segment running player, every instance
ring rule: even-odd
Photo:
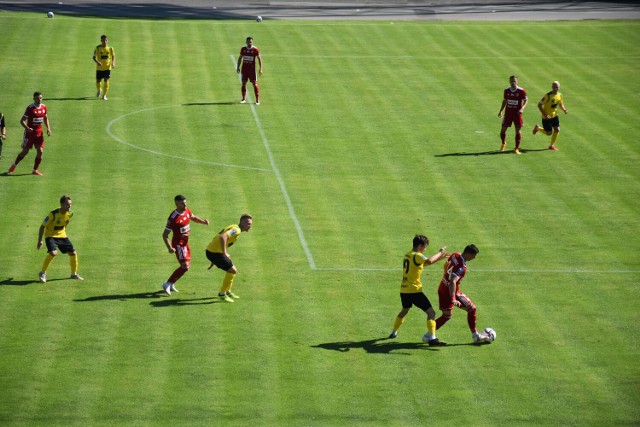
[[[43,175],[38,169],[43,157],[44,139],[42,124],[46,126],[48,136],[51,136],[51,129],[47,113],[47,107],[42,102],[43,97],[41,92],[35,92],[33,95],[34,102],[27,107],[20,123],[25,130],[22,145],[22,150],[18,155],[8,171],[9,175],[13,174],[17,166],[25,157],[31,148],[35,148],[36,154],[32,174],[41,176]]]
[[[191,257],[190,248],[188,242],[190,230],[190,221],[192,220],[197,223],[207,225],[209,224],[209,220],[200,218],[194,215],[188,207],[186,197],[182,195],[176,195],[174,199],[176,208],[170,215],[167,221],[166,227],[162,236],[169,253],[175,253],[177,259],[180,265],[172,274],[167,281],[163,282],[162,288],[169,296],[172,292],[180,292],[175,288],[175,283],[189,270]],[[173,233],[171,243],[169,240],[169,234]]]
[[[554,145],[560,133],[560,125],[559,118],[557,114],[557,107],[561,107],[565,114],[569,113],[563,103],[563,95],[559,92],[560,84],[557,80],[552,83],[552,90],[543,96],[543,97],[538,103],[538,108],[542,114],[542,132],[551,137],[551,141],[548,149],[556,151],[559,149]],[[540,126],[537,123],[532,131],[534,135],[540,130]]]
[[[93,60],[96,64],[96,86],[97,92],[96,97],[102,96],[103,100],[107,101],[107,94],[110,88],[110,71],[116,67],[116,60],[115,51],[113,47],[108,46],[108,37],[105,35],[101,35],[101,44],[96,46],[93,56]],[[100,86],[103,79],[104,81],[104,85]]]
[[[467,312],[467,320],[472,336],[474,342],[482,342],[487,340],[488,338],[484,333],[480,334],[477,332],[476,311],[476,306],[464,293],[460,292],[459,286],[467,271],[466,263],[474,259],[480,251],[474,244],[466,246],[462,254],[457,252],[451,255],[445,266],[444,274],[440,283],[438,291],[440,308],[442,315],[436,321],[436,329],[440,329],[444,324],[452,318],[452,313],[454,306],[461,308]]]

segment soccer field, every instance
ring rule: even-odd
[[[0,168],[5,173],[20,150],[22,131],[19,121],[35,90],[42,91],[54,134],[46,140],[41,177],[31,175],[32,151],[12,175],[0,174],[0,425],[237,425],[241,426],[430,425],[637,425],[640,421],[640,350],[632,329],[638,323],[639,231],[640,31],[640,21],[528,22],[373,22],[128,20],[1,13],[0,18],[0,107],[8,127]],[[400,307],[401,262],[416,232],[430,237],[429,255],[444,245],[454,252],[473,242],[481,250],[460,287],[478,306],[478,326],[495,328],[498,338],[490,345],[473,345],[464,313],[458,309],[437,336],[450,345],[436,349],[422,344],[425,315],[414,307],[394,340],[386,340]],[[51,264],[46,285],[37,281],[45,250],[36,251],[39,224],[64,193],[72,196],[74,216],[67,233],[78,251],[82,282],[69,280],[69,260],[61,254]],[[178,264],[161,240],[175,194],[185,194],[191,210],[211,225],[191,224],[192,268],[176,285],[181,292],[168,297],[159,288]],[[253,214],[253,228],[228,251],[239,271],[233,290],[242,297],[231,305],[215,299],[224,274],[209,267],[203,252],[215,233],[245,212]],[[498,110],[511,73],[528,92],[521,156],[500,151]],[[240,104],[240,83],[234,67],[241,46],[250,34],[262,52],[261,105]],[[570,114],[562,115],[558,152],[548,151],[549,138],[530,131],[540,118],[535,104],[558,79]],[[95,97],[93,50],[106,33],[118,57],[107,102]],[[424,291],[436,307],[442,263],[424,269]],[[507,148],[514,149],[514,128],[507,132]]]

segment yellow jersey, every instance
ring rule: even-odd
[[[401,293],[417,293],[422,292],[421,276],[424,266],[424,264],[427,258],[424,254],[414,251],[410,251],[403,257],[403,277],[401,287]]]
[[[45,238],[51,237],[56,238],[67,238],[66,227],[70,221],[74,214],[70,211],[64,212],[66,213],[61,213],[59,208],[50,212],[45,218],[43,222],[44,230],[45,228],[44,234]]]
[[[545,114],[552,118],[557,117],[557,107],[563,103],[563,95],[559,92],[555,93],[555,94],[551,91],[544,95],[544,96],[541,100],[543,110]]]
[[[233,245],[242,232],[240,228],[237,224],[233,224],[226,227],[217,234],[212,240],[207,247],[207,251],[215,253],[224,253],[220,239],[223,234],[226,234],[227,236],[226,246],[227,248]]]
[[[97,45],[94,52],[94,57],[100,61],[102,65],[97,65],[97,70],[102,71],[111,70],[114,56],[114,49],[108,46],[104,47],[101,45]]]

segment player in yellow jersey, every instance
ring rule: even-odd
[[[39,281],[46,284],[46,272],[51,262],[57,254],[58,249],[63,253],[69,254],[71,271],[71,279],[80,280],[84,279],[78,275],[78,258],[77,253],[66,233],[66,227],[73,216],[71,209],[72,201],[69,196],[63,195],[60,199],[60,208],[51,211],[44,220],[39,229],[37,247],[38,251],[43,245],[43,235],[47,248],[48,252],[39,275]]]
[[[559,135],[560,129],[559,117],[557,115],[557,107],[561,107],[565,114],[569,113],[563,103],[563,95],[559,92],[560,84],[557,80],[552,83],[552,90],[543,96],[543,97],[538,103],[538,108],[542,115],[542,132],[551,137],[551,141],[548,149],[556,151],[559,149],[554,145]],[[539,132],[541,127],[537,123],[532,132],[534,135]]]
[[[252,216],[246,213],[241,216],[238,224],[233,224],[226,227],[215,236],[207,247],[206,251],[206,255],[211,263],[209,270],[214,266],[226,271],[218,297],[223,301],[228,302],[232,302],[240,297],[231,291],[233,281],[237,273],[237,269],[231,260],[227,249],[234,244],[241,233],[250,231],[252,224]]]
[[[403,275],[400,293],[402,309],[396,317],[392,331],[389,338],[396,338],[398,330],[404,321],[405,316],[408,314],[412,306],[415,305],[427,314],[427,331],[421,340],[431,346],[442,346],[447,344],[436,339],[436,333],[435,312],[430,302],[422,290],[421,277],[424,266],[432,264],[448,257],[449,255],[445,253],[445,247],[440,248],[439,252],[434,255],[427,257],[424,252],[429,244],[428,238],[423,235],[416,235],[413,239],[413,248],[403,257]]]
[[[108,37],[105,35],[101,35],[101,44],[94,49],[93,60],[97,65],[96,70],[96,85],[97,93],[96,97],[102,96],[103,100],[107,101],[107,94],[110,88],[110,70],[116,67],[116,59],[115,52],[113,47],[108,46]],[[101,81],[104,80],[104,84],[101,88]]]

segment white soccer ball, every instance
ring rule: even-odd
[[[49,18],[53,18],[54,17],[54,13],[50,11],[50,12],[47,13],[47,17]]]
[[[496,332],[491,328],[485,328],[483,332],[485,333],[488,338],[488,339],[490,342],[495,340],[497,335],[496,336]]]
[[[256,21],[258,22],[262,22],[262,18],[261,16],[257,16]]]

